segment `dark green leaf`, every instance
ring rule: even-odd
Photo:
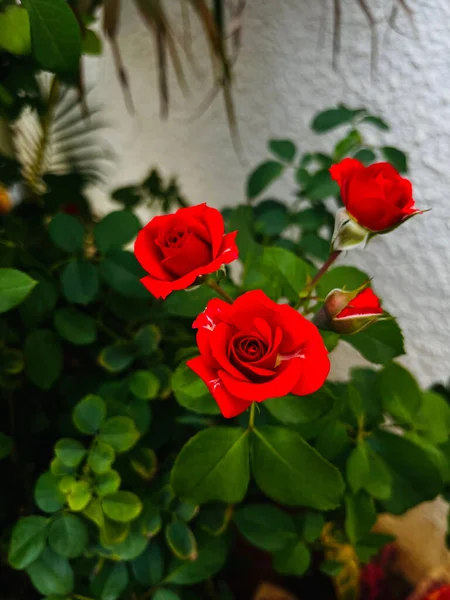
[[[276,419],[283,423],[294,424],[306,424],[319,418],[329,411],[333,403],[332,397],[323,389],[313,394],[305,396],[301,396],[288,395],[281,398],[276,398],[265,401],[264,406]]]
[[[355,290],[371,279],[367,274],[354,267],[343,266],[334,268],[325,273],[318,283],[317,288],[318,293],[321,298],[325,299],[329,292],[335,289],[345,289],[351,291]]]
[[[280,177],[284,170],[284,165],[276,161],[270,160],[259,165],[250,175],[247,182],[247,198],[252,199],[256,198],[261,193],[272,183],[278,178]]]
[[[171,293],[169,297],[164,301],[164,308],[170,315],[194,318],[205,309],[209,300],[217,296],[216,292],[210,288],[204,285],[191,291],[178,291]]]
[[[135,519],[139,516],[142,511],[143,507],[141,500],[136,494],[126,491],[119,491],[107,496],[102,499],[102,505],[105,515],[111,519],[122,523],[126,523]]]
[[[139,356],[151,356],[158,348],[159,343],[161,338],[161,334],[159,329],[154,325],[146,325],[137,332],[134,337],[134,342],[137,352]]]
[[[95,32],[89,29],[85,29],[85,34],[82,41],[82,50],[83,54],[97,56],[102,53],[102,41]]]
[[[378,373],[378,378],[382,400],[383,410],[399,420],[400,423],[414,425],[416,421],[416,415],[422,403],[422,393],[416,381],[407,369],[395,363],[391,363]]]
[[[382,119],[380,117],[372,116],[367,116],[362,119],[361,123],[368,123],[378,128],[379,129],[384,130],[386,131],[390,129],[389,125]]]
[[[306,572],[309,567],[311,559],[310,552],[305,544],[300,541],[292,542],[292,543],[285,548],[274,555],[273,565],[276,571],[283,574],[290,575],[294,575],[300,577]]]
[[[304,196],[313,201],[324,200],[330,197],[336,197],[339,193],[339,185],[332,179],[328,169],[325,169],[317,172],[311,176],[306,187],[303,192]]]
[[[1,268],[0,271],[0,314],[13,308],[22,302],[32,290],[37,283],[36,281],[24,273],[15,269]]]
[[[151,596],[152,600],[181,600],[179,595],[172,591],[166,588],[160,588],[156,590],[156,592]]]
[[[148,544],[148,538],[140,532],[131,530],[126,539],[118,544],[114,543],[109,546],[116,558],[125,561],[132,561],[141,555],[145,550]]]
[[[400,173],[405,173],[408,171],[407,156],[401,151],[396,148],[390,147],[382,147],[381,151],[385,159],[392,164],[393,167]]]
[[[384,460],[377,454],[371,450],[369,452],[369,466],[370,474],[364,486],[366,490],[370,495],[379,500],[387,500],[391,496],[392,490],[392,476]]]
[[[330,252],[330,241],[319,236],[313,233],[303,235],[299,243],[299,247],[302,252],[307,255],[320,259],[321,261],[325,261],[328,257]]]
[[[326,110],[317,114],[313,120],[311,127],[316,133],[323,133],[331,130],[341,125],[351,122],[355,115],[355,111],[343,107]]]
[[[267,273],[271,277],[277,278],[285,293],[291,300],[298,300],[300,291],[304,288],[309,270],[308,264],[291,252],[283,248],[275,247],[265,247],[261,263],[259,267],[262,271]]]
[[[44,550],[48,531],[48,520],[41,516],[30,516],[21,518],[15,525],[13,530],[9,547],[8,559],[11,566],[16,569],[24,569],[36,560]]]
[[[59,377],[63,367],[63,359],[62,350],[59,338],[52,331],[43,329],[31,332],[26,339],[24,347],[25,369],[27,375],[34,385],[44,390],[50,389]]]
[[[150,481],[155,475],[157,468],[158,461],[155,453],[152,449],[148,448],[140,448],[133,456],[131,461],[131,465],[135,472],[146,481]]]
[[[269,199],[260,203],[255,207],[254,212],[256,219],[254,226],[255,231],[264,236],[279,236],[289,224],[289,215],[286,206],[278,201]]]
[[[450,407],[447,400],[439,394],[429,391],[422,394],[422,401],[421,406],[416,414],[415,426],[422,437],[434,444],[441,444],[448,441],[450,430]]]
[[[133,253],[122,250],[110,250],[100,265],[100,274],[104,281],[113,289],[123,295],[130,298],[138,298],[149,299],[149,293],[139,280],[145,276],[145,272],[140,266]]]
[[[220,410],[216,402],[204,383],[185,363],[181,363],[174,372],[172,378],[172,386],[176,399],[180,405],[188,409],[201,414],[212,414],[210,415],[220,414]]]
[[[361,149],[353,155],[353,159],[354,158],[362,162],[366,166],[372,163],[376,160],[376,155],[373,151],[369,149],[365,148]]]
[[[347,460],[346,471],[346,475],[350,488],[355,495],[360,489],[365,487],[370,477],[370,469],[368,451],[367,445],[362,442],[357,444],[350,454]]]
[[[127,186],[116,190],[112,193],[112,197],[115,201],[119,202],[125,206],[131,208],[137,206],[141,202],[142,198],[138,187],[134,186]]]
[[[32,328],[45,319],[52,313],[56,304],[58,296],[58,292],[55,283],[38,274],[33,274],[37,282],[37,284],[19,307],[19,311],[23,322],[27,328]]]
[[[121,248],[135,237],[139,231],[141,226],[137,217],[129,210],[113,211],[107,215],[96,225],[94,230],[95,242],[100,252],[104,254],[114,248]]]
[[[134,360],[136,356],[136,350],[134,344],[127,342],[118,342],[106,347],[102,350],[98,358],[100,365],[109,371],[115,373],[125,370]]]
[[[163,576],[164,566],[163,555],[161,549],[158,544],[152,541],[145,551],[137,558],[132,562],[131,567],[136,580],[143,585],[149,587],[154,585],[160,582]]]
[[[78,430],[87,434],[95,434],[102,424],[106,416],[106,405],[103,399],[99,396],[89,394],[79,401],[75,407],[73,413],[73,421]]]
[[[58,213],[52,218],[48,229],[50,237],[55,245],[69,253],[73,253],[78,251],[83,247],[84,232],[84,228],[78,219],[70,215],[62,213]]]
[[[357,130],[351,130],[348,135],[337,143],[334,149],[333,154],[333,159],[335,162],[339,162],[353,150],[362,144],[362,138],[360,134]]]
[[[269,150],[278,158],[286,162],[290,162],[294,159],[296,152],[296,146],[292,141],[288,140],[270,140],[268,144]]]
[[[345,451],[351,447],[351,441],[348,432],[348,426],[340,421],[333,420],[325,426],[317,438],[316,443],[316,449],[324,458],[330,461],[334,461],[338,457]]]
[[[112,446],[115,451],[119,453],[129,451],[136,443],[140,436],[138,429],[137,429],[134,421],[130,417],[117,416],[109,419],[105,422],[101,429],[98,439]]]
[[[80,29],[74,14],[68,5],[64,0],[24,0],[23,4],[29,13],[31,34],[32,50],[37,61],[44,70],[63,74],[74,73],[78,70],[81,53],[81,36]]]
[[[249,441],[248,431],[240,428],[222,427],[214,427],[200,432],[188,441],[181,451],[176,460],[172,471],[171,480],[172,486],[176,494],[182,498],[200,504],[213,500],[220,500],[231,503],[239,503],[244,497],[249,483]]]
[[[287,505],[308,506],[319,509],[326,510],[336,507],[344,490],[344,483],[338,470],[325,460],[294,431],[277,427],[264,426],[254,431],[252,442],[252,468],[254,479],[261,490],[272,499]],[[316,476],[309,476],[312,471]]]
[[[28,566],[26,570],[35,588],[43,595],[52,595],[52,594],[65,596],[73,591],[74,581],[74,576],[72,568],[67,558],[60,556],[47,547],[37,560]]]
[[[91,264],[80,260],[76,260],[69,263],[62,272],[61,277],[61,282],[64,295],[69,302],[86,305],[95,300],[99,289],[99,281],[96,268]]]
[[[67,558],[74,558],[82,554],[86,547],[88,540],[88,531],[86,525],[80,518],[75,515],[67,514],[63,514],[52,523],[49,533],[49,543],[51,548],[58,554]]]
[[[322,531],[325,524],[325,519],[322,514],[309,511],[299,514],[301,527],[301,535],[304,540],[311,543],[317,540],[320,536]]]
[[[175,510],[175,514],[181,519],[186,522],[190,522],[199,512],[199,506],[193,503],[189,502],[184,502],[180,501],[177,506]]]
[[[175,519],[165,527],[165,538],[168,545],[171,550],[176,557],[182,560],[195,560],[197,557],[197,545],[195,537],[190,529],[183,520]]]
[[[75,345],[87,345],[92,343],[96,340],[97,334],[95,320],[91,317],[72,307],[64,307],[55,312],[54,319],[54,326],[60,336]]]
[[[286,545],[295,535],[295,530],[293,521],[290,515],[278,508],[269,504],[251,504],[238,509],[234,515],[234,520],[241,534],[252,544],[264,550],[272,552],[282,550]]]
[[[13,439],[9,436],[5,434],[2,432],[0,432],[0,460],[10,455],[11,452],[13,447]]]
[[[392,359],[405,354],[403,336],[400,328],[395,320],[386,320],[375,323],[362,332],[351,335],[343,335],[341,338],[358,350],[364,358],[376,364],[388,364]]]
[[[376,512],[373,500],[365,492],[360,492],[356,495],[347,494],[344,501],[346,510],[345,529],[347,535],[352,544],[356,543],[368,533],[376,522]]]
[[[320,570],[321,572],[330,577],[335,577],[339,575],[345,566],[345,564],[337,561],[328,560],[321,563]]]
[[[99,600],[117,600],[121,598],[128,584],[129,575],[125,562],[120,562],[112,563],[110,562],[103,565],[103,567],[97,575],[96,573],[91,583],[91,587],[92,591]]]
[[[129,386],[130,391],[138,398],[142,400],[151,400],[157,397],[160,386],[160,383],[156,375],[150,371],[140,370],[134,372],[130,379]]]

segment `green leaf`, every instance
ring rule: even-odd
[[[161,549],[157,543],[151,542],[145,551],[131,563],[131,566],[134,576],[139,583],[147,587],[150,587],[160,582],[163,576],[164,568],[164,564],[163,555]]]
[[[43,69],[60,74],[76,73],[78,69],[81,53],[81,33],[75,15],[64,0],[24,0],[22,3],[29,13],[33,55]]]
[[[362,144],[362,138],[360,134],[357,130],[351,130],[348,135],[337,143],[334,149],[333,154],[333,159],[335,162],[339,162],[353,150]]]
[[[191,530],[185,522],[178,519],[174,519],[165,527],[165,538],[168,545],[171,550],[176,557],[182,560],[196,560],[197,556],[197,545],[195,537]]]
[[[197,413],[215,415],[220,413],[219,407],[204,383],[185,363],[181,363],[173,373],[171,383],[176,399],[181,406]]]
[[[372,163],[376,160],[376,155],[372,150],[364,148],[363,148],[356,152],[352,157],[362,162],[366,166]]]
[[[158,348],[159,343],[161,339],[161,331],[154,325],[146,325],[137,332],[134,337],[134,342],[138,355],[146,357],[152,355]]]
[[[315,513],[308,510],[307,512],[299,514],[301,527],[301,535],[304,540],[311,543],[317,540],[320,536],[322,531],[325,524],[325,519],[323,515],[319,513]]]
[[[59,477],[62,477],[68,475],[72,475],[75,471],[74,467],[69,467],[62,462],[57,456],[50,462],[50,469],[53,474]]]
[[[345,523],[345,530],[348,537],[352,544],[362,539],[371,529],[375,523],[376,519],[376,512],[373,500],[365,492],[360,492],[356,495],[347,494],[344,499],[346,512]]]
[[[378,373],[378,378],[382,400],[383,410],[398,419],[400,423],[405,423],[411,425],[416,424],[416,415],[422,404],[422,393],[416,381],[407,369],[395,363],[391,363]]]
[[[345,107],[341,107],[326,110],[317,114],[313,120],[311,127],[315,132],[320,133],[327,132],[341,125],[346,124],[351,122],[355,115],[355,111],[349,109]]]
[[[89,29],[86,29],[82,43],[82,53],[88,55],[97,56],[102,53],[102,41],[95,32]]]
[[[112,199],[122,204],[126,207],[131,208],[136,207],[142,200],[142,195],[139,187],[135,186],[128,186],[116,189],[112,194]]]
[[[290,575],[294,575],[300,577],[308,570],[311,560],[310,552],[305,544],[300,541],[292,543],[285,548],[274,555],[273,565],[276,571],[283,574]]]
[[[328,169],[324,169],[317,172],[309,178],[307,186],[303,191],[304,196],[313,201],[324,200],[330,197],[336,197],[339,193],[339,185],[332,179]]]
[[[320,297],[324,299],[333,289],[345,289],[351,291],[355,290],[371,279],[370,276],[354,267],[343,266],[334,268],[326,272],[319,281],[317,285],[317,291]]]
[[[90,483],[87,481],[76,481],[71,487],[67,498],[68,504],[71,510],[75,512],[79,512],[84,510],[87,506],[91,500],[92,496],[92,491]]]
[[[33,384],[41,389],[46,390],[50,389],[59,377],[63,366],[63,358],[61,345],[58,337],[50,330],[41,329],[31,332],[26,338],[24,347],[25,367],[26,374]]]
[[[62,508],[65,502],[65,497],[59,488],[59,477],[57,477],[50,472],[46,472],[40,476],[36,484],[34,492],[34,496],[36,504],[43,512],[50,513],[56,512]]]
[[[293,300],[298,300],[300,291],[304,288],[309,270],[307,263],[288,250],[280,247],[265,247],[262,259],[259,268],[264,272],[269,271],[269,276],[276,277],[279,281],[286,295]]]
[[[106,549],[108,546],[120,544],[126,540],[130,532],[130,522],[122,523],[110,520],[105,515],[104,522],[100,531],[100,542]]]
[[[184,499],[200,504],[213,500],[220,500],[233,504],[242,501],[246,493],[249,481],[249,446],[248,431],[240,428],[228,427],[215,427],[201,431],[187,442],[176,459],[171,476],[171,483],[176,495]]]
[[[89,453],[88,462],[89,467],[98,475],[103,474],[110,470],[110,468],[115,459],[115,451],[110,445],[100,441],[96,441],[95,445],[92,448]]]
[[[96,341],[97,335],[95,320],[91,317],[72,307],[65,307],[56,311],[53,322],[56,330],[60,336],[75,345],[87,345]]]
[[[49,533],[49,543],[51,548],[58,554],[67,558],[74,558],[83,553],[87,545],[88,539],[88,530],[85,524],[80,518],[75,515],[69,514],[63,514],[52,523]]]
[[[129,381],[129,389],[136,397],[142,400],[151,400],[157,397],[159,392],[160,384],[159,379],[152,371],[138,370],[133,373]]]
[[[319,332],[327,349],[329,353],[333,351],[337,346],[340,340],[340,335],[336,332],[325,330],[319,330]]]
[[[117,416],[109,419],[106,422],[102,427],[99,436],[99,440],[108,444],[118,453],[125,452],[131,449],[139,439],[140,435],[133,420],[128,417]]]
[[[217,296],[216,292],[207,286],[202,286],[190,291],[174,291],[164,302],[164,307],[169,315],[179,316],[193,318],[205,309],[209,300]]]
[[[284,170],[284,165],[276,161],[270,160],[259,165],[250,175],[247,182],[247,198],[251,200],[255,198],[260,194],[272,183],[278,178],[280,177]]]
[[[365,330],[352,335],[343,335],[341,338],[358,350],[363,357],[376,364],[387,364],[393,359],[405,353],[403,335],[399,326],[395,320],[386,320],[377,322]]]
[[[380,117],[372,116],[367,116],[362,119],[361,123],[368,123],[378,128],[379,129],[386,131],[390,129],[389,125],[382,119]]]
[[[156,535],[160,530],[162,525],[162,521],[160,511],[155,505],[148,501],[144,501],[144,508],[140,518],[139,519],[139,525],[142,533],[148,537],[152,537]]]
[[[112,469],[107,472],[96,476],[94,486],[96,491],[99,496],[104,496],[115,493],[120,487],[121,479],[119,473],[115,470]]]
[[[78,219],[65,213],[57,213],[52,219],[49,225],[49,235],[55,245],[69,253],[73,253],[82,249],[84,237],[84,228]]]
[[[60,556],[47,547],[37,560],[30,565],[26,570],[31,579],[33,585],[42,595],[52,595],[52,594],[65,596],[73,591],[74,581],[74,574],[71,566],[67,558]]]
[[[105,515],[115,521],[122,523],[126,523],[135,519],[141,514],[143,507],[141,500],[136,494],[126,491],[119,491],[107,496],[102,499],[102,505]]]
[[[4,268],[0,268],[0,314],[13,308],[22,302],[32,290],[37,283],[36,281],[24,273],[15,269]]]
[[[396,148],[390,147],[382,147],[381,152],[386,160],[400,173],[405,173],[408,171],[407,156],[401,151]]]
[[[136,356],[136,352],[134,344],[127,342],[123,342],[121,341],[106,347],[102,350],[98,358],[100,365],[109,371],[113,373],[119,372],[125,370],[134,360]]]
[[[335,577],[339,575],[342,571],[346,564],[336,561],[328,560],[322,562],[320,567],[320,571],[326,575],[330,577]]]
[[[371,450],[369,451],[369,466],[370,474],[364,486],[366,490],[370,495],[379,500],[386,500],[390,498],[392,491],[392,476],[385,462],[381,457]]]
[[[13,447],[13,439],[9,436],[5,434],[2,432],[0,432],[0,460],[10,455]]]
[[[408,438],[384,431],[376,431],[366,440],[372,449],[383,458],[392,478],[392,495],[386,500],[382,501],[384,508],[394,514],[401,514],[420,503],[435,498],[442,490],[443,484],[438,465],[421,446]]]
[[[144,552],[148,544],[148,539],[141,532],[132,530],[126,538],[126,539],[118,544],[112,544],[107,548],[113,551],[113,557],[115,560],[130,561],[135,559]]]
[[[21,7],[12,5],[14,6],[6,6],[0,16],[0,47],[7,52],[17,55],[26,55],[30,53],[31,49],[30,26],[28,14],[26,10]]]
[[[448,441],[450,430],[450,407],[446,399],[440,395],[433,392],[430,391],[422,393],[422,403],[416,415],[415,425],[417,430],[423,438],[434,444],[441,444]]]
[[[115,248],[121,248],[126,244],[136,237],[141,227],[139,220],[131,211],[127,210],[113,211],[107,215],[95,226],[94,230],[95,242],[100,252],[104,254],[109,250]]]
[[[269,426],[264,426],[255,430],[252,441],[252,469],[254,478],[259,488],[268,496],[274,500],[287,505],[308,506],[318,509],[327,510],[337,507],[344,490],[344,483],[338,470],[324,459],[295,432],[287,429]],[[315,477],[310,477],[313,472]]]
[[[91,587],[92,591],[99,600],[117,600],[121,597],[127,586],[129,577],[127,568],[125,563],[121,562],[115,563],[106,563],[97,575],[96,573],[91,583]]]
[[[332,420],[322,430],[316,440],[315,446],[318,452],[326,459],[333,462],[336,459],[343,453],[351,448],[351,441],[348,432],[348,426],[340,421]]]
[[[360,489],[365,487],[370,477],[370,467],[369,462],[368,449],[365,443],[362,442],[357,444],[348,457],[346,467],[346,478],[353,493],[356,494]]]
[[[179,595],[172,591],[168,589],[164,588],[158,588],[155,593],[151,596],[152,600],[181,600]]]
[[[55,283],[38,274],[33,273],[33,277],[37,280],[37,284],[26,298],[19,308],[20,315],[23,322],[27,328],[32,329],[43,320],[47,318],[54,310],[58,297],[58,292]]]
[[[8,559],[11,566],[16,569],[24,569],[36,560],[44,550],[48,531],[48,520],[41,516],[31,516],[21,518],[14,526],[9,547]]]
[[[323,389],[315,393],[305,396],[288,395],[281,398],[276,398],[265,401],[264,406],[276,419],[283,423],[292,424],[305,424],[314,421],[327,413],[331,408],[333,404],[333,398]]]
[[[299,243],[299,247],[302,252],[307,255],[320,259],[321,261],[325,261],[328,257],[330,252],[330,241],[327,239],[325,239],[314,233],[304,234],[301,239]]]
[[[152,449],[148,448],[140,448],[134,455],[131,461],[131,465],[133,469],[140,477],[146,481],[150,481],[155,475],[157,470],[157,458],[155,453]]]
[[[254,210],[255,218],[254,228],[256,232],[264,236],[279,236],[289,224],[289,214],[286,206],[278,201],[269,199],[270,200],[265,200],[257,205]]]
[[[55,446],[55,454],[66,466],[75,467],[79,465],[86,453],[86,449],[81,443],[76,440],[68,438],[64,438],[59,440]]]
[[[251,504],[238,509],[234,515],[234,521],[241,534],[252,544],[264,550],[272,552],[282,550],[286,545],[295,535],[295,529],[293,521],[290,515],[278,508],[269,504]]]
[[[197,535],[198,547],[198,558],[194,561],[178,561],[173,564],[168,575],[164,578],[164,583],[171,583],[177,585],[193,585],[215,575],[224,565],[227,553],[227,544],[224,536],[216,537],[208,536],[207,534]]]
[[[296,151],[296,146],[292,141],[288,140],[270,140],[268,144],[269,149],[277,158],[286,162],[292,162],[295,157]]]
[[[186,523],[191,521],[199,512],[199,506],[190,502],[184,502],[180,501],[177,506],[175,510],[175,514]]]
[[[233,507],[230,505],[219,503],[213,503],[206,507],[202,507],[197,522],[200,528],[211,535],[217,536],[221,535],[226,531],[233,513]]]
[[[109,251],[105,258],[100,265],[100,274],[102,278],[112,289],[129,298],[138,298],[149,299],[149,293],[139,280],[146,275],[145,271],[141,268],[133,253],[127,251],[114,249]]]
[[[89,394],[77,403],[73,411],[73,421],[78,430],[86,434],[95,434],[100,428],[106,416],[106,405],[103,399],[99,396]]]
[[[95,300],[99,290],[99,281],[96,268],[90,263],[79,260],[75,260],[66,265],[61,274],[61,282],[64,295],[69,302],[86,305]]]

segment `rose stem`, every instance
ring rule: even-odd
[[[329,256],[327,260],[322,266],[318,272],[307,286],[312,291],[317,283],[339,256],[341,254],[341,250],[337,250],[332,252]]]
[[[206,283],[210,288],[214,290],[228,302],[231,304],[234,302],[233,298],[224,290],[220,286],[217,282],[212,279],[207,279]]]
[[[254,428],[255,412],[255,402],[253,402],[250,407],[250,410],[248,427],[250,430]]]

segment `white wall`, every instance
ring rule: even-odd
[[[408,0],[415,13],[415,30],[405,18],[398,23],[405,35],[390,34],[383,44],[376,80],[370,78],[369,30],[355,0],[345,0],[343,18],[343,45],[340,74],[331,69],[331,14],[326,18],[324,47],[318,49],[318,35],[324,2],[317,0],[249,0],[245,20],[243,44],[236,71],[235,97],[243,146],[243,158],[238,158],[232,147],[221,101],[217,100],[203,116],[195,118],[196,108],[209,90],[208,61],[203,43],[196,41],[194,50],[205,76],[201,83],[190,77],[194,89],[187,102],[173,85],[172,111],[168,122],[160,122],[153,44],[149,33],[138,20],[132,2],[128,0],[123,11],[120,44],[129,73],[137,113],[133,118],[126,112],[109,51],[100,60],[90,60],[88,67],[89,80],[99,81],[93,95],[106,105],[112,125],[106,136],[121,157],[111,177],[110,187],[139,180],[153,164],[165,173],[178,175],[182,188],[191,202],[207,202],[218,207],[243,201],[245,177],[251,168],[266,156],[265,144],[270,137],[286,137],[296,140],[301,150],[330,149],[331,138],[314,136],[307,127],[315,111],[342,101],[352,106],[364,106],[392,123],[392,132],[379,138],[372,132],[373,140],[407,149],[417,205],[432,211],[409,222],[396,232],[377,240],[364,251],[356,250],[342,260],[365,269],[374,277],[374,286],[384,299],[386,308],[398,316],[406,337],[408,354],[407,362],[424,384],[450,377],[449,347],[450,337],[450,34],[450,0]],[[391,5],[391,0],[376,0],[377,16],[385,14]],[[288,180],[276,188],[280,197],[288,198],[292,188]],[[338,373],[349,361],[348,353],[341,353],[336,361]],[[96,192],[98,210],[104,211],[107,207],[104,194]]]

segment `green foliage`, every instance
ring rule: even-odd
[[[27,275],[15,269],[3,268],[0,271],[0,313],[6,312],[21,303],[28,295],[37,283],[37,282]]]

